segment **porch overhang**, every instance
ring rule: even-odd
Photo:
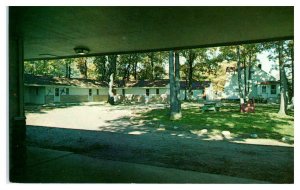
[[[72,57],[78,56],[73,49],[76,47],[87,47],[90,51],[89,56],[96,55],[118,53],[138,52],[158,50],[165,50],[198,47],[204,47],[264,41],[268,40],[291,39],[294,35],[294,7],[10,7],[10,35],[23,37],[24,45],[24,60]]]

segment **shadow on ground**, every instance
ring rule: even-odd
[[[293,183],[294,175],[294,151],[293,147],[267,146],[260,145],[238,144],[225,141],[205,141],[198,138],[190,138],[184,135],[174,135],[165,131],[151,131],[143,133],[132,133],[136,130],[131,128],[131,131],[116,132],[77,130],[48,127],[34,126],[27,126],[27,144],[31,146],[69,151],[96,158],[121,161],[173,168],[216,174],[267,181],[274,183]]]

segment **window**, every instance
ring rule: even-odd
[[[122,89],[122,95],[125,96],[125,89]]]
[[[92,96],[92,89],[89,89],[89,96]]]
[[[156,94],[159,95],[159,89],[156,89]]]
[[[99,95],[99,89],[97,89],[97,95]]]
[[[35,90],[37,91],[35,91],[37,96],[39,94],[39,90],[37,86]]]
[[[271,94],[276,94],[276,85],[271,85]]]
[[[260,64],[258,64],[258,68],[261,69],[262,69],[262,65]]]
[[[55,96],[59,96],[59,88],[55,88]]]
[[[262,93],[266,93],[266,86],[262,86]]]
[[[66,95],[69,95],[69,88],[66,88]]]
[[[146,96],[149,96],[149,89],[146,89]]]

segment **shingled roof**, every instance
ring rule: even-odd
[[[95,80],[90,79],[74,78],[67,78],[63,77],[61,78],[57,77],[45,76],[38,76],[29,74],[25,74],[24,77],[25,85],[36,85],[43,86],[48,85],[69,86],[74,86],[86,88],[91,88],[108,87],[108,84],[106,82],[102,82]],[[120,88],[129,87],[166,87],[169,83],[169,79],[161,79],[159,80],[148,80],[126,81],[122,81],[124,80],[116,81],[114,83],[114,87]],[[198,82],[200,81],[196,81],[192,83],[192,89],[203,89],[209,86],[211,82],[210,81]],[[181,89],[185,89],[186,85],[186,81],[180,81],[180,87]]]
[[[273,85],[280,84],[280,81],[261,81],[263,82],[258,82],[258,84],[263,85]]]
[[[117,81],[115,82],[117,87],[166,87],[169,83],[169,79],[160,79],[158,80],[144,80],[128,81]]]
[[[196,82],[192,82],[192,87],[193,91],[195,89],[203,89],[209,87],[211,83],[210,81],[205,81],[199,82],[201,81],[194,81]],[[188,86],[187,86],[185,81],[180,81],[180,88],[183,89],[188,88]]]
[[[39,86],[48,85],[68,86],[75,86],[88,88],[93,87],[97,88],[98,87],[106,87],[108,86],[107,83],[89,79],[74,78],[68,79],[70,78],[61,77],[63,78],[58,77],[44,76],[38,76],[29,74],[25,74],[24,77],[24,84],[27,85],[41,85]]]

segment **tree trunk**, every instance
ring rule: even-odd
[[[250,51],[248,66],[248,86],[247,84],[248,88],[247,93],[247,97],[249,100],[249,97],[252,91],[252,72],[251,74],[252,66],[252,55]]]
[[[176,91],[177,105],[176,110],[178,114],[179,112],[181,116],[181,110],[180,93],[180,70],[179,55],[178,51],[175,51],[175,77]]]
[[[104,64],[103,68],[101,70],[101,80],[102,82],[107,81],[107,75],[106,77],[107,73],[107,69],[108,69],[106,65],[107,65],[108,58],[104,57],[106,58],[106,61],[102,64]]]
[[[188,86],[187,79],[187,72],[186,70],[186,74],[185,85],[185,95],[184,99],[186,102],[187,98],[187,84]]]
[[[278,114],[281,115],[286,115],[287,105],[287,98],[286,94],[287,84],[285,73],[284,64],[282,59],[283,43],[282,41],[281,41],[277,43],[277,47],[278,57],[279,64],[280,80],[280,108]]]
[[[84,67],[84,74],[86,80],[88,78],[87,73],[88,68],[87,67],[87,62],[86,57],[84,61],[84,65],[85,69]]]
[[[169,71],[170,89],[170,120],[177,120],[181,118],[181,112],[178,112],[178,110],[180,111],[178,106],[178,102],[176,86],[177,86],[176,83],[174,69],[174,53],[175,52],[171,51],[169,53]],[[176,73],[178,72],[177,70]]]
[[[188,62],[189,66],[189,72],[188,79],[189,81],[188,86],[188,90],[190,96],[192,94],[192,90],[193,74],[193,64],[194,60],[193,51],[192,53],[190,49],[189,54],[189,58]]]
[[[69,64],[67,60],[65,60],[65,72],[66,70],[65,77],[68,78],[69,78]]]
[[[114,74],[113,77],[114,80],[116,76],[116,69],[117,55],[109,55],[108,57],[109,67],[109,71],[108,75],[111,76],[111,74]]]
[[[153,62],[154,57],[154,53],[152,51],[150,55],[151,70],[151,79],[153,80],[155,77],[154,64],[154,60]]]
[[[114,105],[114,101],[113,86],[113,77],[114,79],[113,74],[114,76],[113,72],[110,76],[109,89],[109,95],[108,100],[109,104]]]
[[[132,62],[132,57],[130,54],[129,66],[128,64],[127,73],[127,80],[131,79],[130,78],[130,73]]]
[[[68,74],[68,78],[71,78],[71,66],[69,65],[68,71],[69,69]]]
[[[66,73],[65,72],[66,76],[64,77],[68,78],[71,78],[71,62],[73,62],[69,59],[65,59]]]
[[[293,47],[294,43],[291,48],[291,56],[290,54],[291,58],[291,66],[292,68],[291,67],[292,71],[292,87],[291,100],[294,96],[294,45]]]
[[[108,55],[109,67],[109,74],[110,78],[109,83],[109,91],[108,102],[112,105],[114,105],[114,101],[113,86],[113,82],[116,76],[115,77],[116,73],[116,67],[117,55],[110,55],[109,57]]]
[[[134,73],[134,79],[137,80],[137,61],[135,61],[133,66],[134,68],[133,67]]]
[[[246,58],[245,56],[243,60],[244,74],[244,99],[248,100],[247,99],[247,73],[246,68],[247,70],[246,65]]]
[[[43,75],[46,76],[47,76],[47,72],[49,70],[45,67],[47,67],[47,63],[46,60],[43,60]]]
[[[240,105],[241,107],[243,103],[244,105],[244,101],[243,94],[241,86],[242,86],[241,73],[240,58],[240,48],[241,47],[237,46],[237,55],[238,61],[237,59],[238,74],[238,85],[240,100]]]

